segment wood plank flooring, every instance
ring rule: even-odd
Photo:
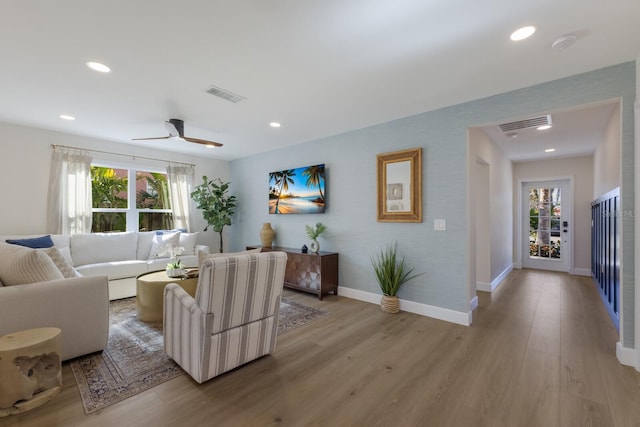
[[[464,327],[408,313],[384,314],[378,306],[332,295],[319,302],[314,296],[286,290],[286,297],[329,311],[329,316],[279,336],[277,352],[199,386],[186,374],[93,414],[85,416],[74,378],[67,363],[63,368],[63,392],[52,401],[28,413],[0,419],[2,426],[365,426],[640,426],[640,373],[619,364],[614,354],[618,337],[590,278],[533,270],[515,270],[494,294],[479,292],[479,305],[471,327]]]

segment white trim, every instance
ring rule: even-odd
[[[590,269],[586,268],[575,268],[572,273],[572,274],[576,275],[583,276],[591,277],[592,274]]]
[[[492,288],[491,284],[487,282],[482,282],[478,281],[477,283],[476,281],[476,289],[477,291],[492,292],[493,289]]]
[[[469,326],[472,321],[472,310],[467,313],[430,305],[419,303],[412,301],[400,299],[400,310],[409,312],[465,326]],[[348,288],[340,286],[339,291],[339,295],[350,298],[374,304],[380,304],[381,295],[374,293]]]
[[[470,305],[470,310],[473,311],[478,307],[478,297],[476,296],[471,300]]]
[[[483,282],[477,282],[476,286],[476,290],[488,292],[493,292],[504,280],[513,269],[515,265],[511,264],[493,280],[489,283]]]
[[[634,353],[634,365],[636,370],[640,371],[640,288],[638,285],[638,279],[640,276],[640,216],[635,214],[634,225],[634,245],[635,253],[634,276],[635,280],[634,287],[635,301],[632,302],[635,315],[633,320],[635,348]],[[638,82],[640,78],[640,55],[636,60],[636,100],[634,103],[634,166],[635,173],[634,180],[634,208],[636,212],[640,204],[640,174],[638,170],[640,166],[640,86]],[[620,330],[622,335],[624,331],[623,327],[625,314],[623,305],[624,283],[620,283]],[[622,265],[623,255],[621,252],[620,259]],[[621,264],[620,271],[623,271]],[[622,228],[621,235],[624,231]]]
[[[635,353],[636,353],[635,349],[624,347],[619,340],[616,344],[616,356],[619,362],[623,365],[635,367]]]

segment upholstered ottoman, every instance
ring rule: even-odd
[[[196,277],[184,278],[171,278],[167,275],[165,270],[142,274],[137,277],[136,288],[136,312],[139,320],[147,322],[162,322],[163,318],[163,294],[165,286],[169,283],[175,283],[182,287],[188,294],[195,298],[198,278]]]

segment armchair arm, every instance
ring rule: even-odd
[[[168,283],[164,290],[163,323],[164,351],[169,356],[194,378],[201,377],[203,366],[202,360],[204,355],[208,350],[212,327],[213,314],[204,313],[189,294],[181,287],[174,283]]]
[[[0,287],[0,335],[31,328],[55,326],[61,329],[61,359],[65,360],[104,349],[107,344],[109,328],[109,301],[107,276],[97,275],[5,287]]]

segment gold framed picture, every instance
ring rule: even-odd
[[[381,154],[377,154],[377,222],[422,222],[422,152],[421,148],[412,149]]]

